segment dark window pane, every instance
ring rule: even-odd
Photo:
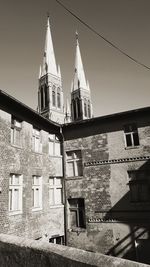
[[[138,132],[134,132],[133,135],[133,137],[134,145],[137,146],[139,145],[139,141]]]
[[[132,146],[132,142],[131,135],[130,134],[126,134],[126,142],[127,146]]]

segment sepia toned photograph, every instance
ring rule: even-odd
[[[150,267],[150,0],[142,0],[25,0],[0,0],[0,267],[116,267]]]

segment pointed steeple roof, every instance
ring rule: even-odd
[[[46,35],[45,46],[44,53],[43,64],[42,75],[47,74],[45,73],[49,73],[57,76],[58,75],[57,70],[56,61],[54,51],[52,39],[50,28],[49,17],[48,15],[47,22],[47,26]]]
[[[78,34],[76,31],[76,48],[75,65],[75,72],[73,85],[73,90],[75,90],[79,88],[87,89],[88,90],[86,81],[85,76],[82,60],[81,55],[79,44],[78,38]]]

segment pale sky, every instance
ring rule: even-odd
[[[0,0],[0,88],[29,106],[36,109],[37,103],[38,80],[39,66],[42,62],[44,47],[46,28],[47,12],[49,12],[52,35],[56,58],[56,60],[60,65],[63,81],[64,99],[70,96],[70,89],[74,71],[75,45],[75,31],[77,30],[79,34],[79,40],[82,58],[86,77],[89,81],[91,91],[94,113],[95,116],[99,116],[142,107],[149,106],[150,100],[150,71],[132,62],[126,57],[122,55],[80,23],[59,6],[55,0],[4,0]],[[64,4],[101,34],[118,46],[131,56],[150,67],[150,0],[60,0]]]

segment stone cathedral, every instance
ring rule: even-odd
[[[47,22],[46,37],[43,61],[39,74],[38,103],[38,112],[32,109],[0,89],[0,233],[21,236],[25,238],[31,238],[38,241],[43,240],[47,242],[79,248],[91,252],[99,252],[104,254],[150,264],[149,248],[150,244],[150,106],[94,118],[89,83],[86,79],[78,40],[78,36],[76,32],[76,45],[75,66],[71,89],[71,99],[64,102],[60,67],[56,65],[53,43],[48,18]]]

